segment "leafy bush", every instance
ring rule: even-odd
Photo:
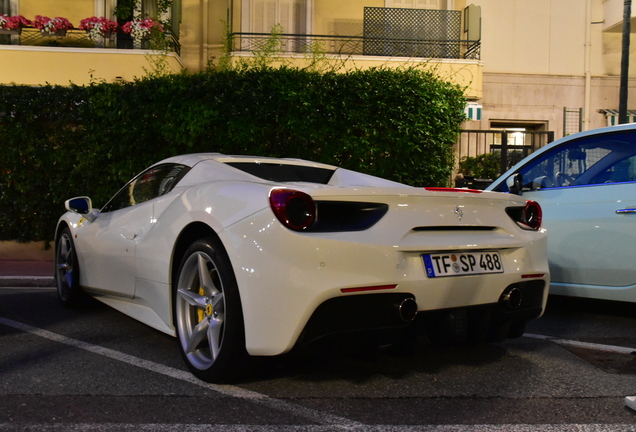
[[[465,102],[461,89],[442,80],[430,72],[418,69],[391,70],[382,68],[338,74],[306,71],[284,67],[278,69],[265,67],[221,70],[203,73],[156,76],[122,84],[95,83],[85,87],[0,87],[0,209],[0,240],[50,240],[65,199],[78,195],[89,195],[99,207],[133,175],[160,159],[181,153],[208,152],[301,158],[329,163],[414,185],[447,185],[453,166],[452,146],[458,134]]]
[[[459,172],[462,174],[471,176],[482,179],[495,179],[500,175],[501,165],[501,160],[499,155],[494,153],[488,153],[486,154],[482,154],[475,157],[464,157],[459,163]]]

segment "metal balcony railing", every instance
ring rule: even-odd
[[[94,41],[88,38],[86,32],[82,30],[69,30],[63,35],[44,35],[36,28],[25,27],[19,35],[0,34],[0,45],[11,45],[32,46],[55,47],[96,48],[135,49],[133,48],[150,49],[150,41],[143,40],[136,47],[129,35],[122,35],[114,34],[109,37],[99,41]],[[172,51],[179,55],[181,48],[178,40],[171,32],[166,32],[166,48],[170,51]]]
[[[505,130],[470,130],[466,129],[461,131],[461,135],[454,149],[459,161],[466,157],[475,157],[482,154],[490,153],[494,153],[500,156],[500,175],[509,169],[525,157],[555,140],[555,135],[554,131],[535,131],[527,130],[523,131]]]
[[[480,41],[457,40],[423,40],[353,36],[290,34],[280,34],[275,36],[279,42],[275,50],[282,53],[299,53],[306,54],[314,52],[322,52],[328,54],[353,55],[394,56],[426,58],[467,59],[480,60]],[[271,49],[272,33],[231,33],[232,51],[239,52],[256,52]]]

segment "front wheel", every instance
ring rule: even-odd
[[[57,239],[55,255],[55,277],[58,296],[62,304],[66,307],[76,307],[80,301],[82,294],[79,284],[79,268],[76,250],[74,244],[70,230],[65,226]]]
[[[234,380],[239,376],[246,357],[243,317],[238,287],[228,257],[219,242],[212,238],[196,241],[186,252],[181,263],[174,294],[174,316],[180,350],[188,368],[198,378],[208,382],[226,383]]]

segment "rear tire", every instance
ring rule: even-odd
[[[225,383],[235,381],[242,373],[246,358],[244,327],[242,309],[237,283],[228,257],[220,242],[214,238],[206,238],[195,242],[188,248],[181,262],[173,294],[174,318],[180,350],[188,369],[198,378],[206,382]]]

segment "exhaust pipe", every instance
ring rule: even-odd
[[[412,298],[405,298],[400,304],[396,304],[397,311],[400,319],[404,322],[412,322],[417,314],[418,308],[416,301]]]
[[[505,290],[502,294],[499,300],[499,304],[506,309],[511,310],[516,310],[521,306],[523,298],[521,290],[515,287],[512,287]]]

